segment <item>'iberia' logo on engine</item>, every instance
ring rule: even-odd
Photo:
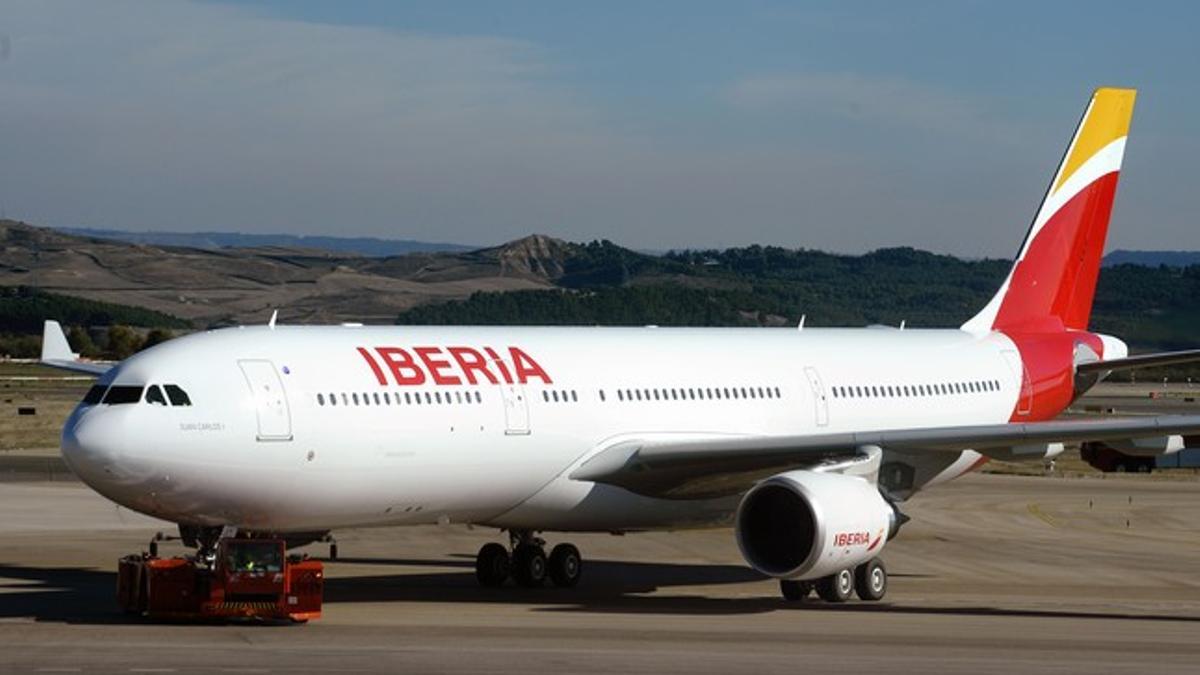
[[[548,374],[530,355],[518,347],[509,346],[507,361],[491,347],[474,348],[463,346],[440,347],[436,346],[413,346],[411,350],[398,347],[385,346],[373,348],[357,347],[358,352],[369,367],[380,385],[386,386],[388,382],[385,369],[396,385],[420,385],[428,383],[443,385],[519,383],[524,384],[536,377],[546,384],[553,383]]]
[[[876,549],[883,541],[884,530],[882,528],[872,540],[868,531],[863,531],[845,532],[836,534],[834,538],[834,543],[835,547],[844,548],[859,546],[868,546],[868,552]]]
[[[840,547],[848,547],[869,544],[869,533],[864,530],[859,532],[854,532],[840,533],[835,536],[835,546]]]

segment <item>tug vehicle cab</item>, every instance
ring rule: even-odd
[[[158,557],[156,545],[148,552],[126,556],[119,561],[117,597],[121,608],[128,613],[161,619],[222,619],[245,618],[302,622],[320,617],[323,591],[323,566],[320,562],[286,554],[286,542],[281,539],[231,539],[221,539],[212,553],[164,558]]]

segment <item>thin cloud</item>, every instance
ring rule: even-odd
[[[986,106],[970,98],[921,83],[893,78],[880,78],[851,73],[794,73],[747,77],[731,84],[724,92],[725,100],[734,107],[752,113],[799,113],[826,118],[838,118],[877,126],[900,127],[943,133],[983,135],[995,140],[998,133],[1010,138],[1019,138],[1019,132],[989,116]]]

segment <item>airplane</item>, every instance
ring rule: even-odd
[[[96,492],[125,507],[178,524],[184,542],[208,552],[233,531],[285,536],[294,544],[313,542],[343,528],[461,522],[507,532],[509,544],[487,543],[475,559],[481,585],[575,586],[584,562],[577,547],[561,542],[547,555],[542,533],[625,532],[730,525],[747,565],[779,581],[783,597],[879,601],[889,582],[880,553],[906,520],[900,506],[919,491],[960,476],[991,458],[1041,460],[1061,452],[1065,442],[1108,441],[1171,450],[1184,434],[1200,433],[1200,415],[1056,420],[1069,404],[1113,371],[1200,360],[1200,350],[1130,357],[1121,339],[1087,330],[1136,91],[1103,87],[1094,91],[1001,289],[979,313],[958,328],[773,328],[317,326],[240,326],[191,334],[154,346],[111,367],[78,359],[56,321],[46,322],[42,363],[99,376],[62,428],[61,452],[70,469]]]

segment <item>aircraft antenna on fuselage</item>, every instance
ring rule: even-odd
[[[278,314],[278,309],[273,310],[271,317],[268,324],[268,328],[272,331],[275,327]]]

